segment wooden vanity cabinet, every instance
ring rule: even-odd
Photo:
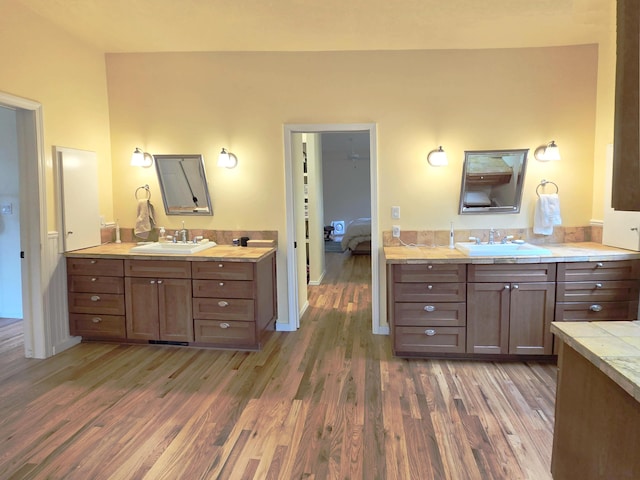
[[[84,337],[88,339],[107,340],[122,340],[126,339],[124,286],[123,271],[123,261],[114,259],[101,259],[67,258],[67,272],[69,319],[70,334]]]
[[[144,260],[125,260],[126,318],[127,338],[133,340],[149,340],[179,342],[194,342],[192,307],[191,263],[186,261]]]
[[[275,279],[275,253],[257,262],[235,262],[229,261],[193,262],[192,272],[193,284],[193,306],[195,342],[224,347],[234,347],[252,349],[260,349],[268,331],[272,329],[276,318]]]
[[[555,264],[522,264],[514,265],[493,264],[489,265],[468,265],[467,302],[467,352],[475,354],[506,354],[551,355],[553,340],[549,325],[553,319],[555,299],[555,282],[556,268]]]
[[[399,355],[439,354],[464,353],[466,334],[466,264],[396,264],[388,266],[388,280],[389,316],[394,354]]]
[[[557,301],[555,313],[555,321],[605,321],[612,320],[619,321],[636,320],[638,313],[638,301],[640,281],[640,260],[618,260],[612,261],[565,263],[558,264],[557,289]]]

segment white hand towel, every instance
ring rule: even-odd
[[[137,216],[134,232],[135,236],[145,239],[147,239],[154,223],[154,209],[151,203],[146,199],[138,199]]]
[[[560,225],[562,222],[560,212],[560,206],[558,194],[540,194],[535,206],[534,221],[534,226],[533,230],[535,234],[550,235],[553,233],[553,225]]]

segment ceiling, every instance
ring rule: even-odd
[[[596,43],[609,29],[615,10],[615,0],[11,0],[19,3],[80,39],[105,52],[226,51],[313,51],[531,47]]]

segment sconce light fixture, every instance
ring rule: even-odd
[[[561,159],[560,155],[559,148],[553,139],[551,142],[545,145],[540,146],[536,149],[534,153],[534,157],[539,161],[557,161]]]
[[[217,165],[219,167],[229,168],[229,169],[237,167],[238,160],[235,154],[229,152],[223,147],[219,155]]]
[[[131,157],[131,166],[143,167],[148,168],[153,164],[153,159],[152,155],[146,152],[144,152],[139,148],[137,146]]]
[[[431,166],[443,166],[448,165],[448,159],[446,153],[441,146],[437,149],[431,151],[428,155],[427,160]]]

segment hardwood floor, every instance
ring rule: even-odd
[[[398,359],[391,356],[390,338],[371,334],[370,257],[328,253],[330,267],[322,286],[310,287],[310,305],[298,332],[275,332],[261,352],[236,352],[161,346],[126,346],[84,343],[45,361],[24,358],[19,346],[0,353],[0,478],[5,479],[362,479],[549,479],[556,375],[555,365],[531,363],[495,363]]]

